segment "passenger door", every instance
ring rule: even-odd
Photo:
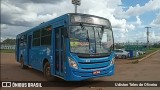
[[[66,56],[66,41],[65,37],[64,33],[65,35],[64,26],[60,26],[62,27],[57,27],[55,30],[55,74],[59,76],[64,77],[65,68]]]
[[[16,43],[17,47],[16,45],[16,58],[18,62],[20,59],[19,57],[20,53],[19,49],[20,45],[20,39],[19,38],[15,39],[17,40]]]
[[[30,56],[31,49],[31,45],[32,39],[32,35],[29,35],[28,37],[28,41],[27,45],[28,43],[27,48],[27,61],[28,65],[31,65],[31,57],[30,59],[31,55]]]

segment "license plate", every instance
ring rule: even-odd
[[[100,71],[94,71],[93,74],[100,74]]]

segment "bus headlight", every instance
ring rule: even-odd
[[[113,65],[115,62],[115,58],[112,58],[110,65]]]
[[[78,65],[77,64],[72,58],[68,57],[68,59],[70,66],[76,69],[78,69]]]

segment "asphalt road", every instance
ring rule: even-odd
[[[88,80],[92,82],[93,81],[92,85],[95,86],[100,84],[102,83],[95,82],[94,84],[94,81],[160,81],[160,51],[155,54],[140,62],[136,64],[126,63],[131,61],[121,60],[117,60],[116,63],[115,74],[114,76],[106,77],[102,77]],[[4,81],[45,81],[44,77],[42,72],[32,69],[31,68],[23,70],[20,68],[20,64],[15,61],[15,59],[14,54],[2,53],[1,56],[1,80]],[[136,87],[90,87],[87,85],[85,85],[81,87],[62,87],[44,88],[32,88],[26,89],[28,88],[22,88],[27,90],[31,89],[35,89],[39,90],[43,89],[62,90],[136,90],[134,89],[148,90],[152,89],[153,90],[159,90],[160,88],[156,87],[151,88],[141,87],[142,88]],[[8,89],[12,89],[10,88],[0,88],[4,90]],[[11,88],[16,90],[18,88]]]

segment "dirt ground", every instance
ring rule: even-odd
[[[132,81],[160,81],[160,60],[159,55],[160,57],[160,50],[159,52],[140,62],[136,64],[127,63],[131,61],[121,60],[116,60],[115,73],[115,75],[113,76],[107,77],[103,77],[92,79],[90,80],[93,81]],[[1,80],[4,81],[45,81],[45,79],[42,72],[32,69],[31,68],[23,70],[20,68],[20,64],[16,62],[14,53],[1,53]],[[79,87],[62,87],[44,88],[36,88],[39,90],[43,89],[62,90],[101,90],[120,90],[118,89],[125,90],[134,90],[138,87],[127,87],[123,88],[115,87],[88,87],[86,84],[85,86]],[[145,90],[149,90],[151,89],[156,90],[154,89],[159,90],[160,88],[156,87],[152,88],[148,88],[144,87],[145,88],[138,88],[138,89]],[[12,89],[10,88],[0,88],[4,90],[8,89]],[[30,89],[25,88],[23,88],[28,90],[31,89],[36,89],[34,88],[28,88]],[[17,88],[12,88],[15,89],[17,90]]]

